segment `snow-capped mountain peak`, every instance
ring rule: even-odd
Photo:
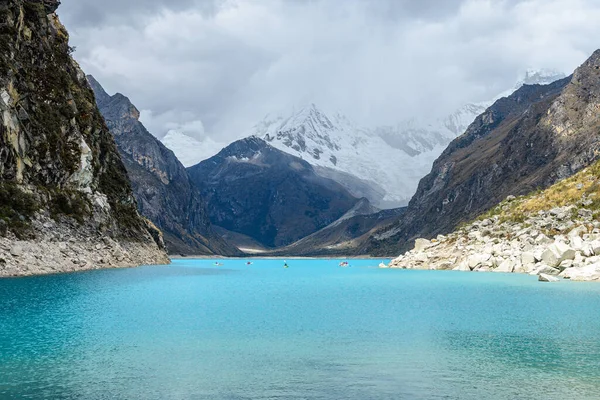
[[[513,88],[486,102],[466,104],[451,114],[441,118],[421,119],[409,119],[392,126],[383,126],[367,129],[356,124],[341,113],[329,113],[313,104],[295,108],[286,113],[268,115],[243,136],[257,136],[280,150],[301,158],[313,165],[318,174],[338,181],[357,197],[368,197],[375,206],[385,208],[406,205],[416,190],[419,180],[429,172],[434,161],[452,140],[464,133],[470,124],[496,100],[509,95],[525,84],[547,84],[566,76],[560,72],[547,69],[535,70],[530,68]],[[185,165],[191,165],[212,155],[225,146],[207,139],[200,142],[179,132],[171,131],[161,141],[173,150]]]
[[[279,116],[274,118],[269,116],[255,126],[254,135],[262,138],[270,143],[282,143],[286,149],[290,149],[302,155],[308,154],[318,160],[323,152],[324,148],[334,151],[340,150],[339,144],[331,137],[337,132],[342,131],[345,127],[339,124],[339,117],[335,124],[330,118],[313,103],[296,111],[286,118]]]
[[[304,159],[316,167],[317,172],[340,181],[346,181],[346,188],[357,195],[355,186],[371,186],[370,193],[377,193],[378,198],[369,198],[377,205],[383,207],[399,206],[405,204],[416,187],[416,183],[432,160],[424,157],[413,157],[402,150],[391,146],[376,132],[358,126],[341,113],[328,114],[313,104],[297,109],[287,117],[269,116],[255,126],[251,134],[261,138],[276,148]],[[340,176],[354,176],[354,183]],[[382,159],[386,163],[388,167],[382,167]],[[387,188],[384,192],[381,187]]]

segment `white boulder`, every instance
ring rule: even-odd
[[[531,265],[536,263],[536,259],[535,255],[531,252],[525,252],[521,254],[521,261],[523,265]]]
[[[10,248],[10,254],[15,257],[19,257],[23,255],[24,252],[22,247],[19,245],[15,245]]]
[[[583,235],[588,233],[588,229],[584,226],[579,226],[573,229],[568,233],[568,237],[570,238],[577,237],[581,238]]]
[[[559,279],[553,276],[545,274],[540,274],[538,277],[538,281],[543,282],[558,282],[559,280]]]
[[[485,264],[487,266],[491,266],[491,254],[482,253],[480,254],[474,254],[468,257],[468,265],[471,270],[473,270],[476,268]]]
[[[576,281],[591,281],[600,280],[600,264],[592,264],[581,267],[576,267],[567,269],[562,272],[559,276]]]
[[[530,273],[532,275],[546,274],[547,275],[557,275],[560,273],[560,269],[554,268],[550,266],[541,264],[535,270]]]
[[[514,271],[515,265],[511,260],[507,259],[506,259],[501,262],[500,263],[496,269],[494,269],[494,272],[505,273],[511,273]]]
[[[428,248],[432,246],[432,242],[426,239],[420,238],[418,239],[416,239],[414,249],[417,252],[422,252]]]

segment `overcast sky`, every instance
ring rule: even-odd
[[[339,110],[360,124],[369,125],[391,124],[413,116],[443,115],[468,102],[487,100],[513,86],[519,75],[529,68],[553,68],[569,73],[600,46],[600,0],[222,0],[65,0],[57,12],[71,33],[71,44],[77,47],[75,57],[87,73],[93,74],[109,93],[122,92],[142,111],[143,121],[152,133],[160,137],[173,127],[201,139],[221,143],[240,137],[267,113],[312,102],[329,110]]]

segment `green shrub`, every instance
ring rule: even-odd
[[[22,190],[17,184],[3,181],[0,185],[0,222],[0,235],[5,235],[9,231],[13,232],[17,237],[22,238],[26,237],[30,230],[30,221],[36,211],[40,210],[40,205],[35,196]]]

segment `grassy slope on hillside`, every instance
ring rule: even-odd
[[[521,196],[514,200],[506,200],[478,219],[485,219],[495,216],[499,216],[501,220],[506,221],[522,222],[529,215],[542,211],[550,210],[557,207],[574,206],[578,208],[585,208],[592,211],[597,214],[600,213],[600,160],[569,178],[565,179],[542,191],[538,191],[525,196]],[[578,209],[574,209],[575,214]]]

